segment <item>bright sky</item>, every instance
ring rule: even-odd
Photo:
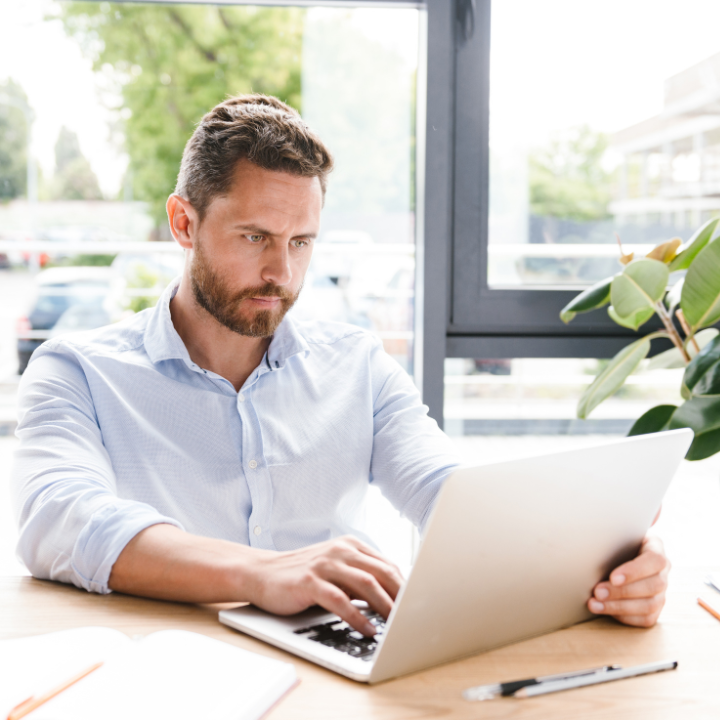
[[[49,177],[54,171],[54,146],[62,125],[78,133],[81,147],[97,174],[103,191],[114,196],[117,192],[126,164],[125,158],[109,142],[109,115],[100,102],[90,64],[82,55],[76,43],[67,39],[59,23],[43,21],[44,14],[55,4],[47,0],[0,0],[0,81],[10,77],[22,86],[36,115],[33,131],[34,155],[40,163],[44,174]]]
[[[599,130],[611,132],[646,119],[661,112],[665,79],[720,51],[720,2],[714,0],[496,0],[493,5],[491,64],[491,101],[493,144],[541,144],[550,132],[586,123]]]

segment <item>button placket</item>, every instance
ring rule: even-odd
[[[263,452],[262,438],[259,421],[253,402],[257,377],[253,377],[251,383],[243,388],[239,394],[236,406],[242,427],[242,441],[241,456],[246,482],[250,493],[252,508],[248,522],[248,533],[251,546],[274,550],[271,534],[268,529],[270,525],[270,515],[272,511],[272,485]]]

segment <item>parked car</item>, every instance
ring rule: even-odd
[[[37,295],[29,312],[17,321],[18,372],[23,374],[33,352],[47,339],[61,332],[96,328],[108,323],[111,319],[105,308],[105,304],[110,293],[113,271],[107,267],[58,267],[41,271],[36,277]]]

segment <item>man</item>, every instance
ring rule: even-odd
[[[402,581],[399,570],[379,554],[359,530],[359,516],[368,482],[375,483],[396,507],[422,529],[443,481],[457,464],[447,439],[432,421],[407,375],[385,354],[379,341],[359,328],[333,323],[298,323],[285,315],[299,295],[318,232],[327,178],[333,164],[329,151],[293,110],[274,98],[251,94],[224,101],[203,118],[185,149],[176,190],[166,203],[172,235],[187,253],[183,276],[166,290],[156,307],[117,325],[47,342],[36,352],[20,385],[18,450],[13,482],[20,527],[19,553],[33,574],[103,593],[113,590],[150,597],[191,602],[249,601],[272,612],[288,614],[318,603],[369,636],[375,632],[350,599],[359,598],[387,617]],[[663,604],[668,565],[658,541],[647,540],[637,558],[615,570],[610,581],[598,584],[589,608],[641,627],[653,624]]]

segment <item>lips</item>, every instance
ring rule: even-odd
[[[278,297],[253,297],[249,299],[257,303],[267,305],[273,305],[277,304],[282,300]]]

